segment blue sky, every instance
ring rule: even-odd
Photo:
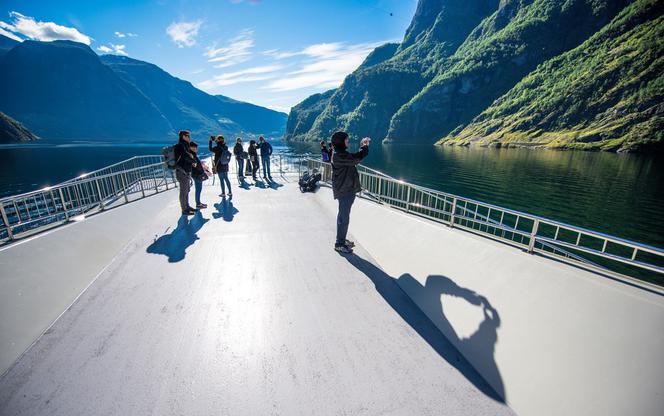
[[[142,1],[23,1],[4,0],[0,17],[0,33],[20,39],[35,39],[39,40],[70,39],[86,43],[99,54],[115,53],[150,62],[212,94],[221,94],[286,112],[294,105],[310,95],[338,86],[346,75],[356,68],[374,47],[389,41],[400,41],[416,8],[417,0],[343,0],[331,1],[259,0],[228,0],[174,1],[164,0]]]

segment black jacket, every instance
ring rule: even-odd
[[[193,155],[190,151],[189,143],[184,140],[179,140],[174,149],[174,154],[176,162],[176,166],[180,169],[187,173],[192,173],[192,164],[196,162],[196,161]]]
[[[236,143],[233,150],[233,153],[236,158],[236,160],[238,160],[242,158],[242,154],[244,151],[243,147],[240,143]]]
[[[200,160],[196,154],[193,154],[194,160],[195,158],[196,167],[193,167],[191,173],[192,178],[201,178],[205,173],[204,168],[203,170],[202,164]]]
[[[257,148],[254,144],[254,146],[250,145],[248,151],[249,156],[249,160],[253,163],[257,163],[258,161],[258,155]]]
[[[216,168],[216,172],[228,172],[229,168],[228,164],[220,164],[220,160],[222,153],[228,149],[226,145],[221,145],[216,143],[213,148],[213,141],[209,141],[209,150],[214,153],[213,163]]]
[[[364,146],[356,153],[350,153],[346,150],[334,150],[332,157],[332,163],[333,176],[332,180],[333,184],[333,193],[335,199],[359,192],[361,188],[359,176],[356,166],[368,155],[368,146]]]
[[[260,151],[261,155],[261,158],[267,158],[272,155],[273,151],[273,149],[270,143],[266,141],[263,142],[258,144],[257,146]]]

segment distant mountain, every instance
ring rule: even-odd
[[[103,64],[97,55],[86,45],[69,41],[42,42],[24,41],[7,52],[0,60],[0,110],[18,120],[41,137],[52,138],[96,139],[133,138],[142,139],[161,138],[173,132],[173,127],[152,102],[132,85],[122,79],[109,67]]]
[[[17,41],[7,37],[0,35],[0,56],[4,55],[7,52],[15,46],[21,43]]]
[[[224,133],[237,133],[283,135],[287,118],[287,114],[251,104],[242,102],[223,96],[212,96],[194,87],[191,83],[172,76],[155,65],[123,56],[111,55],[103,55],[100,60],[110,67],[123,79],[133,85],[151,100],[172,125],[179,129],[190,129],[195,136]]]
[[[577,48],[548,61],[524,78],[506,94],[497,100],[464,128],[447,136],[441,143],[456,144],[478,143],[484,145],[545,145],[549,147],[613,150],[637,150],[657,144],[661,146],[664,142],[664,44],[664,1],[640,0],[629,6],[610,23]]]
[[[352,137],[370,136],[390,142],[417,142],[432,143],[444,137],[452,139],[477,117],[487,126],[501,123],[491,118],[507,116],[515,107],[513,102],[520,93],[523,109],[537,112],[547,120],[545,107],[535,109],[525,101],[544,79],[551,81],[552,71],[540,76],[529,77],[558,57],[562,58],[594,35],[605,31],[605,45],[616,43],[623,32],[607,29],[614,18],[633,2],[626,0],[421,0],[401,45],[388,44],[376,49],[336,90],[308,98],[290,111],[285,138],[291,140],[320,140],[339,128],[348,131]],[[658,82],[647,87],[633,87],[651,79],[630,69],[626,61],[640,63],[639,68],[661,69],[661,34],[649,26],[648,33],[638,32],[648,39],[635,49],[641,52],[613,62],[598,60],[599,52],[592,58],[579,52],[567,66],[572,69],[575,63],[593,74],[596,89],[610,85],[618,74],[610,69],[621,61],[622,98],[634,103],[649,94],[647,101],[661,103],[664,96]],[[595,128],[614,117],[600,116],[608,107],[618,111],[614,114],[628,114],[610,104],[609,96],[605,105],[596,103],[583,111],[576,111],[577,123],[568,127],[574,129],[591,125]],[[622,132],[643,121],[649,125],[642,133],[649,134],[662,123],[660,112],[649,106],[646,112],[635,118],[635,113],[622,119]],[[637,0],[632,7],[642,8],[648,3],[653,22],[661,16],[662,0]],[[471,129],[452,142],[485,142],[484,130]],[[573,91],[565,92],[564,71],[558,74],[553,91],[561,97],[581,97]],[[539,123],[537,132],[544,141],[553,137],[542,134],[555,124]],[[624,46],[630,51],[637,39],[630,35]],[[571,103],[560,99],[558,109],[569,108]],[[503,102],[500,112],[488,108]],[[493,103],[511,90],[514,95]],[[580,79],[576,90],[583,90]],[[598,64],[606,65],[606,70],[600,70]],[[634,112],[643,107],[632,106]]]
[[[213,96],[197,89],[188,82],[173,77],[155,65],[125,57],[109,55],[100,57],[85,45],[69,41],[40,42],[24,41],[13,46],[0,59],[0,109],[41,136],[51,139],[122,139],[163,140],[173,137],[179,129],[191,130],[195,136],[214,134],[256,134],[281,135],[285,129],[286,114],[221,96]]]
[[[23,142],[38,140],[38,138],[28,130],[20,123],[1,112],[0,113],[0,144]]]

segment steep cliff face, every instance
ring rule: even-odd
[[[444,138],[441,143],[465,145],[472,143],[483,145],[519,145],[611,150],[644,150],[664,141],[664,14],[664,2],[656,0],[638,0],[625,9],[610,23],[578,47],[541,65],[485,110],[468,125]]]
[[[391,121],[387,141],[424,141],[431,142],[447,134],[461,124],[467,123],[541,63],[577,46],[606,24],[627,4],[628,0],[571,0],[564,2],[557,0],[536,0],[531,2],[509,1],[484,22],[453,55],[442,63],[440,73],[395,114]]]
[[[421,0],[403,43],[383,45],[370,54],[362,65],[346,78],[342,86],[335,90],[325,105],[316,100],[311,101],[319,110],[310,126],[295,122],[288,122],[289,127],[297,125],[301,128],[296,132],[287,127],[286,138],[297,140],[317,140],[322,137],[327,137],[335,130],[344,129],[353,135],[367,135],[380,138],[385,137],[392,115],[435,76],[438,64],[442,58],[453,53],[477,24],[497,7],[498,1],[466,0]],[[296,108],[300,115],[307,107],[307,99]],[[309,115],[315,114],[310,108]]]
[[[286,138],[300,140],[317,140],[339,129],[347,130],[353,137],[369,136],[389,142],[417,142],[432,143],[444,137],[450,142],[478,141],[478,125],[469,130],[463,130],[476,116],[486,126],[489,119],[509,115],[505,105],[498,112],[491,104],[520,84],[516,92],[522,96],[545,80],[543,76],[527,76],[554,58],[563,56],[606,28],[619,13],[626,13],[631,0],[513,0],[487,1],[421,0],[401,45],[391,45],[380,53],[381,57],[361,66],[346,78],[341,86],[323,99],[306,100],[295,107],[288,124]],[[624,66],[622,72],[634,83],[647,82],[651,87],[631,90],[624,88],[624,100],[634,100],[632,94],[650,95],[653,102],[661,98],[652,82]],[[654,46],[661,44],[661,36],[652,38],[648,50],[642,49],[639,68],[652,67],[661,57],[661,51]],[[607,105],[588,105],[587,111],[574,113],[576,118],[610,120],[606,116]],[[662,115],[651,106],[642,118],[650,127],[637,129],[642,132],[650,132]],[[599,71],[598,84],[611,84],[611,73]],[[614,40],[621,35],[616,31],[607,30],[604,36]],[[573,57],[585,66],[586,55],[577,54]],[[295,119],[306,113],[307,123],[296,123]],[[638,117],[634,116],[622,120],[627,124],[635,123]],[[662,0],[648,0],[653,5],[661,5]],[[540,124],[539,127],[553,128],[553,124]],[[638,9],[647,0],[637,0]],[[649,13],[657,15],[657,6]],[[612,65],[607,60],[602,65]],[[631,37],[630,46],[636,41]]]

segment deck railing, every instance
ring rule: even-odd
[[[635,278],[641,283],[640,271],[652,272],[664,280],[664,250],[643,244],[522,212],[408,183],[359,164],[358,169],[363,190],[361,196],[408,213],[499,240],[533,253],[538,253],[590,268],[612,273],[620,277]],[[0,240],[4,243],[89,215],[176,187],[174,172],[165,168],[160,155],[135,157],[80,176],[57,185],[18,195],[0,199]],[[316,159],[276,152],[271,158],[272,175],[281,175],[315,169],[321,172],[323,181],[331,184],[332,174],[331,165]],[[237,165],[233,162],[231,172],[237,174]],[[205,161],[210,156],[202,154],[201,159]]]
[[[636,278],[641,285],[643,277],[641,271],[654,272],[664,279],[664,249],[643,244],[522,212],[408,183],[359,164],[358,169],[364,197],[414,215],[495,239],[523,249],[530,253],[538,253],[590,268],[607,272],[617,277]],[[309,157],[305,162],[307,169],[316,169],[321,172],[323,181],[331,183],[331,164]]]

